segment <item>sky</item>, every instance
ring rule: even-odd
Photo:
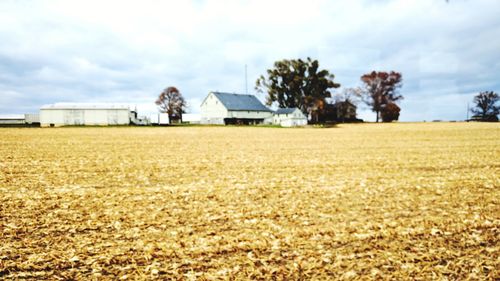
[[[402,72],[403,79],[400,121],[463,120],[467,117],[467,104],[472,102],[473,96],[481,91],[500,92],[500,0],[387,0],[319,0],[297,1],[290,0],[176,1],[143,0],[139,1],[52,0],[48,1],[0,0],[0,114],[36,113],[42,105],[58,102],[97,102],[125,103],[137,107],[140,115],[158,112],[154,102],[162,90],[169,86],[177,86],[188,102],[188,112],[198,113],[200,104],[209,91],[256,94],[259,99],[265,101],[265,94],[255,93],[255,80],[278,60],[310,57],[319,61],[321,68],[329,70],[343,87],[333,91],[338,94],[342,89],[361,86],[360,76],[373,70]],[[375,120],[375,114],[360,103],[358,116],[368,121]]]

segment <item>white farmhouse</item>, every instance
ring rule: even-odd
[[[201,104],[201,124],[261,124],[272,117],[272,111],[261,103],[255,96],[251,95],[234,94],[217,92],[210,92]]]
[[[99,125],[103,126],[110,125],[129,125],[132,121],[137,120],[136,112],[130,110],[128,106],[111,104],[72,103],[58,103],[54,104],[42,106],[40,110],[40,126],[43,127],[68,126],[75,125]]]
[[[280,108],[274,112],[273,117],[273,124],[282,126],[283,127],[288,127],[303,126],[307,125],[307,118],[300,109],[296,108]]]

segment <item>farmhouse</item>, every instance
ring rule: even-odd
[[[349,101],[347,100],[345,101],[339,101],[334,104],[333,105],[335,110],[335,114],[336,120],[341,121],[348,121],[355,120],[356,118],[356,111],[357,107]]]
[[[123,105],[107,104],[77,103],[58,103],[42,106],[40,110],[40,125],[43,127],[65,126],[78,125],[98,125],[102,126],[113,125],[130,125],[128,124],[144,125],[148,123],[145,119],[138,118],[136,111],[131,111],[128,106]]]
[[[349,101],[338,101],[334,103],[329,103],[325,105],[324,112],[318,116],[318,121],[321,122],[361,122],[364,120],[356,118],[356,111],[357,107]]]
[[[302,126],[307,125],[307,118],[300,109],[296,108],[280,108],[273,113],[273,124],[282,126],[283,127],[289,127]]]
[[[261,103],[254,95],[247,95],[216,92],[210,92],[201,104],[201,124],[263,124],[266,119],[270,119],[272,116],[272,111]]]

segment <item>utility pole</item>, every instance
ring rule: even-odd
[[[469,102],[467,102],[467,117],[466,121],[469,122]]]

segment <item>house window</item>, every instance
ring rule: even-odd
[[[250,113],[250,111],[247,111],[247,113]]]

